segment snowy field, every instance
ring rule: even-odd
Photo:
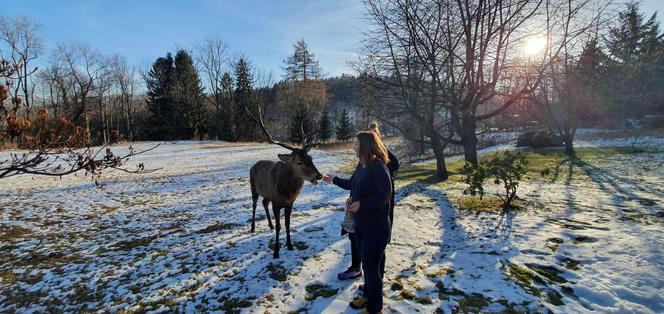
[[[358,281],[338,282],[335,275],[350,264],[348,238],[340,236],[341,206],[347,194],[334,186],[305,184],[293,211],[292,234],[295,250],[281,249],[281,258],[274,261],[269,244],[273,236],[259,204],[256,234],[250,233],[251,203],[248,175],[249,167],[259,159],[273,159],[284,150],[268,145],[233,146],[220,143],[167,143],[133,160],[161,170],[140,176],[117,172],[105,172],[99,188],[88,177],[40,178],[24,176],[0,180],[0,312],[42,313],[47,312],[128,312],[355,313],[346,305],[357,293]],[[501,311],[569,313],[573,312],[664,313],[664,180],[663,152],[613,156],[583,162],[581,176],[562,164],[554,180],[533,179],[523,184],[520,194],[534,206],[503,218],[496,214],[459,211],[452,208],[450,198],[461,193],[463,185],[432,185],[398,180],[393,242],[387,248],[388,261],[384,292],[387,312],[393,313],[470,311],[497,312]],[[314,161],[322,173],[334,173],[351,160],[344,154],[313,151]],[[586,146],[611,144],[586,142]]]

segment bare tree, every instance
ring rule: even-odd
[[[114,83],[114,73],[111,67],[112,63],[112,60],[108,58],[102,57],[100,61],[100,70],[94,78],[94,90],[99,110],[100,122],[100,136],[103,143],[108,145],[110,138],[109,129],[110,124],[108,115],[108,105],[109,99],[108,95]]]
[[[422,128],[424,139],[413,138],[432,147],[437,160],[439,177],[445,178],[443,152],[446,142],[463,146],[466,160],[477,167],[477,133],[485,122],[503,112],[514,104],[530,95],[541,82],[546,65],[557,59],[564,42],[582,33],[586,28],[571,28],[570,20],[590,1],[557,0],[550,7],[565,13],[565,18],[551,22],[563,25],[564,32],[548,37],[547,44],[551,52],[528,62],[519,52],[519,46],[526,38],[546,34],[547,26],[539,17],[544,11],[543,0],[478,1],[444,0],[366,0],[365,4],[373,27],[365,39],[365,55],[357,68],[381,88],[375,88],[375,96],[385,100],[378,103],[391,105],[380,118],[392,126],[399,127],[393,120],[400,115],[406,115]],[[520,80],[509,77],[516,74],[520,75]]]
[[[17,97],[11,97],[10,109],[7,109],[6,102],[10,97],[9,89],[10,83],[0,85],[0,120],[4,122],[0,127],[0,143],[4,143],[8,140],[12,140],[26,150],[0,154],[0,179],[23,174],[27,174],[51,176],[61,176],[81,171],[88,173],[94,177],[100,174],[103,170],[112,168],[134,173],[150,172],[154,170],[146,170],[143,164],[138,164],[135,169],[125,168],[126,162],[132,157],[155,148],[156,146],[143,151],[135,151],[131,146],[125,155],[116,155],[107,147],[96,148],[89,145],[88,136],[82,128],[73,124],[65,118],[50,116],[47,109],[40,109],[36,118],[30,120],[21,118],[15,114],[26,105]],[[10,82],[21,79],[20,66],[15,66],[5,60],[0,60],[0,79]]]
[[[37,71],[37,67],[32,67],[32,61],[38,58],[42,51],[43,47],[42,42],[38,35],[41,26],[26,17],[2,18],[0,20],[0,40],[7,46],[9,51],[5,57],[0,49],[0,58],[8,58],[16,68],[16,73],[15,86],[13,86],[13,93],[14,97],[21,96],[25,105],[25,109],[26,118],[29,118],[34,100],[34,92],[35,88],[31,81],[31,76]]]
[[[121,114],[125,123],[125,131],[128,138],[131,142],[133,140],[135,127],[134,122],[135,110],[134,105],[135,95],[138,88],[139,81],[138,72],[136,68],[128,65],[126,59],[123,57],[115,55],[113,65],[115,80],[119,90],[120,104],[120,108]]]
[[[544,109],[550,129],[565,143],[565,153],[571,156],[575,154],[573,144],[576,132],[582,122],[598,117],[597,108],[599,104],[600,64],[604,56],[600,49],[598,41],[600,29],[604,28],[610,19],[613,8],[610,1],[597,0],[571,19],[570,24],[589,30],[585,36],[577,36],[563,43],[563,49],[558,60],[549,64],[545,71],[544,77],[538,89],[534,91],[532,100]],[[547,1],[546,6],[547,28],[549,33],[563,32],[565,29],[555,29],[555,24],[550,23],[551,20],[560,19],[560,14],[566,13],[549,9],[551,4]],[[592,30],[586,27],[592,25]],[[548,54],[552,53],[549,48]]]
[[[107,66],[104,59],[101,54],[86,44],[74,43],[68,44],[61,44],[55,49],[54,57],[58,63],[58,67],[64,72],[64,76],[68,77],[74,84],[75,88],[73,106],[71,114],[72,121],[76,122],[83,115],[85,128],[90,131],[90,123],[88,111],[88,99],[95,86],[95,81],[102,72]]]
[[[208,37],[205,41],[194,48],[194,57],[196,62],[201,70],[206,76],[211,94],[212,103],[215,108],[215,120],[216,138],[221,139],[222,121],[222,105],[223,84],[222,79],[225,72],[229,67],[230,58],[228,45],[220,39],[215,37]]]

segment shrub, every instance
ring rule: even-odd
[[[545,130],[529,131],[525,132],[519,135],[517,142],[517,147],[524,147],[526,146],[534,148],[554,147],[558,147],[563,145],[562,141],[559,137],[548,130],[544,129]]]
[[[528,162],[524,154],[517,152],[506,151],[502,154],[497,154],[492,158],[475,169],[469,162],[463,167],[466,174],[464,181],[468,186],[464,193],[474,196],[479,195],[481,199],[484,195],[484,182],[489,178],[493,178],[493,184],[502,185],[503,191],[495,194],[503,201],[503,209],[506,210],[512,206],[512,202],[516,197],[517,189],[520,181],[527,170],[526,166]]]

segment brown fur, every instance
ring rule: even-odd
[[[306,150],[302,149],[298,149],[289,154],[280,154],[279,157],[282,161],[278,162],[263,160],[257,162],[250,170],[250,180],[253,204],[253,212],[252,217],[251,232],[255,232],[255,215],[258,197],[263,197],[263,204],[271,230],[273,227],[268,207],[271,202],[276,226],[274,258],[279,258],[279,242],[280,222],[279,218],[281,209],[285,209],[285,220],[287,243],[288,250],[293,250],[290,237],[290,217],[293,205],[306,179],[315,182],[323,177],[316,168]]]

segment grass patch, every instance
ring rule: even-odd
[[[431,297],[427,296],[423,296],[425,297],[419,297],[415,298],[415,302],[420,304],[427,305],[433,304]]]
[[[288,272],[286,268],[280,264],[272,264],[272,263],[267,266],[268,274],[269,272],[269,277],[275,280],[282,282],[286,281],[288,276]]]
[[[305,295],[305,300],[310,301],[314,300],[320,296],[327,298],[334,296],[338,293],[338,289],[334,289],[324,284],[313,284],[311,285],[307,285],[305,288],[307,295]]]
[[[250,301],[245,299],[231,298],[233,299],[227,299],[223,304],[222,308],[225,313],[240,313],[242,308],[247,308],[252,306],[254,304]]]
[[[533,286],[534,281],[538,282],[542,284],[544,283],[537,275],[536,273],[528,268],[519,266],[513,263],[509,263],[506,270],[505,275],[512,280],[521,287],[527,292],[535,296],[539,297],[541,289],[539,289]]]
[[[233,228],[239,226],[239,224],[231,223],[215,223],[217,224],[210,225],[202,229],[195,232],[195,233],[199,234],[203,234],[215,232],[221,230],[228,230]]]
[[[567,280],[560,276],[561,271],[557,268],[555,266],[543,265],[532,263],[526,263],[525,266],[526,266],[534,271],[538,274],[545,278],[549,281],[558,284],[567,283]]]
[[[336,169],[336,172],[342,175],[346,175],[346,176],[350,177],[355,170],[357,166],[357,160],[353,158],[351,158],[343,161],[340,166]]]
[[[547,293],[547,301],[553,305],[558,306],[564,305],[565,304],[562,300],[562,295],[556,291],[554,290],[548,290]]]
[[[393,280],[391,284],[391,290],[394,291],[403,290],[404,286],[403,282],[401,278],[397,278]]]
[[[31,234],[31,230],[29,229],[18,226],[6,224],[2,224],[0,227],[0,239],[4,242],[13,242],[17,238],[21,238]]]
[[[586,243],[593,243],[598,241],[600,239],[593,237],[591,237],[583,235],[579,235],[574,237],[573,241],[575,244]]]
[[[146,246],[159,237],[159,235],[158,234],[146,237],[132,240],[125,241],[121,241],[116,244],[115,247],[118,250],[127,251],[137,247],[144,246]]]
[[[495,196],[491,195],[486,195],[480,199],[479,197],[464,195],[451,195],[450,198],[452,205],[456,208],[460,210],[465,210],[477,212],[487,211],[492,212],[500,213],[502,210],[503,203],[501,199]]]
[[[10,270],[7,270],[0,273],[0,282],[2,282],[2,284],[8,285],[12,285],[16,283],[17,282],[17,278],[15,274]]]
[[[568,257],[566,257],[561,261],[563,266],[567,269],[573,270],[577,270],[581,267],[579,267],[580,263],[579,261]]]
[[[410,290],[405,289],[401,291],[400,296],[404,299],[408,300],[412,300],[415,299],[416,295],[415,292]]]
[[[303,251],[309,248],[307,244],[305,242],[299,241],[295,241],[292,243],[295,248],[299,251]]]
[[[442,266],[437,269],[439,270],[431,270],[426,272],[425,275],[430,278],[433,278],[447,275],[447,274],[455,272],[448,266]]]
[[[564,152],[564,148],[544,148],[542,149],[528,149],[522,150],[529,162],[527,166],[526,178],[531,179],[539,178],[555,182],[559,180],[564,180],[567,182],[574,180],[587,180],[587,175]],[[430,163],[414,164],[402,164],[396,179],[408,181],[416,181],[429,184],[438,184],[444,182],[436,176],[436,165],[434,161]],[[630,147],[601,147],[585,148],[576,148],[576,158],[587,161],[615,155],[630,155],[635,154]],[[463,167],[465,161],[461,160],[445,163],[449,174],[449,178],[445,183],[462,183],[464,178]],[[485,162],[501,152],[491,152],[480,155],[479,159],[480,163]],[[646,152],[662,152],[664,149],[660,148],[648,148]]]
[[[563,239],[554,237],[555,238],[550,238],[546,240],[548,244],[544,245],[548,248],[554,253],[557,251],[560,246],[564,241]]]
[[[479,294],[473,294],[471,295],[465,295],[463,298],[455,300],[460,304],[458,308],[453,309],[452,313],[480,313],[482,308],[490,304],[490,302],[483,295]]]

